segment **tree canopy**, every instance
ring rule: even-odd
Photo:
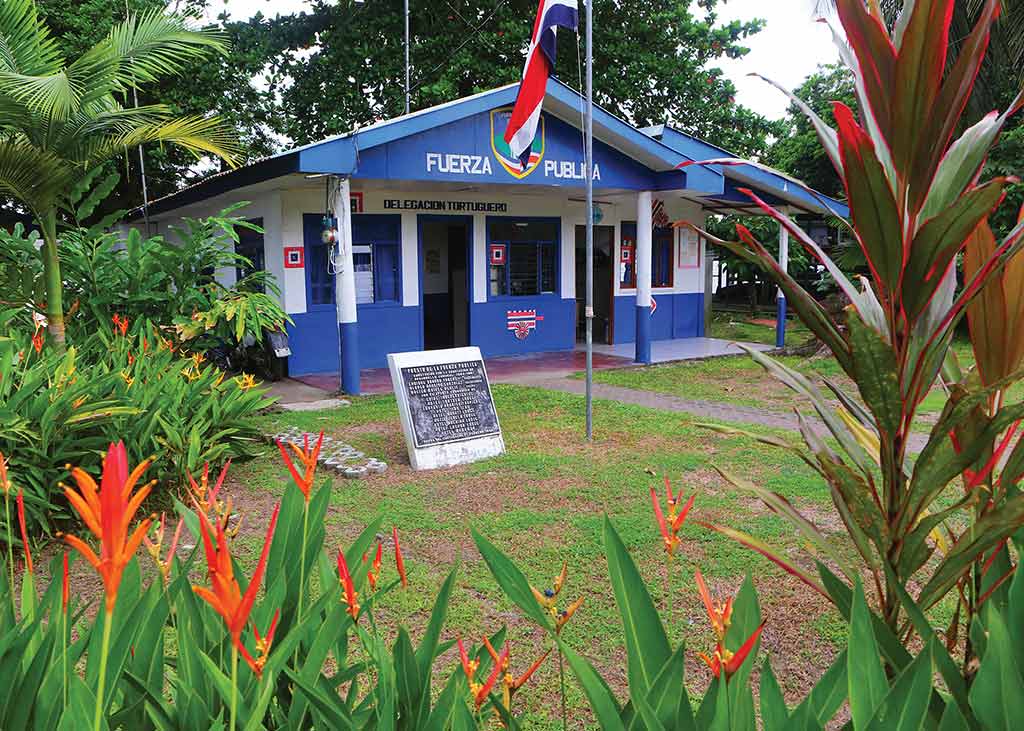
[[[139,104],[159,101],[182,115],[215,113],[236,131],[243,159],[255,159],[292,144],[303,144],[403,113],[404,50],[402,0],[370,0],[359,5],[349,0],[314,0],[309,12],[269,17],[259,14],[245,20],[219,20],[231,50],[223,57],[192,64],[181,78],[150,86],[140,93]],[[742,156],[763,156],[783,127],[734,102],[735,88],[715,65],[719,59],[740,57],[748,51],[743,42],[762,28],[762,20],[720,22],[716,10],[724,0],[652,0],[634,5],[600,0],[595,3],[595,102],[637,125],[667,122]],[[428,4],[411,1],[411,40],[412,109],[420,109],[512,82],[519,79],[537,0],[443,0]],[[40,14],[69,48],[86,48],[125,15],[125,0],[37,0]],[[173,191],[200,173],[189,157],[173,149],[147,146],[145,156],[150,199]],[[128,172],[102,211],[140,205],[137,155],[127,155],[122,165]],[[582,46],[570,34],[562,34],[556,76],[579,89]],[[211,6],[208,0],[183,0],[178,10],[197,14]],[[128,0],[132,12],[162,6],[162,0]]]

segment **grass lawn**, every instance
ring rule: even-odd
[[[724,402],[777,412],[790,412],[796,405],[804,414],[813,412],[810,406],[746,355],[641,367],[605,370],[595,372],[595,382],[667,394],[685,399]],[[851,396],[858,397],[855,386],[831,356],[800,357],[795,355],[776,358],[781,362],[809,377],[827,395],[831,395],[820,379],[824,377],[838,384]],[[928,431],[947,401],[942,388],[933,388],[920,406],[916,430]],[[954,345],[962,367],[966,369],[974,363],[969,343],[958,341]],[[1010,390],[1010,401],[1024,399],[1024,383],[1017,383]]]
[[[591,659],[622,697],[625,686],[625,653],[601,544],[603,515],[609,515],[626,541],[658,605],[665,603],[663,552],[651,510],[648,488],[661,482],[646,470],[669,475],[685,494],[697,493],[694,518],[740,527],[778,546],[798,545],[788,525],[751,498],[728,487],[710,468],[714,463],[781,491],[840,542],[845,541],[823,485],[797,458],[778,452],[769,454],[751,439],[721,436],[698,428],[687,417],[607,402],[595,404],[595,443],[584,445],[581,398],[524,387],[498,385],[493,389],[508,448],[507,455],[459,468],[418,473],[409,469],[393,396],[357,399],[350,408],[304,413],[289,412],[263,417],[268,432],[291,424],[312,432],[322,430],[390,463],[388,473],[361,481],[336,480],[327,524],[328,546],[346,545],[376,515],[401,530],[411,589],[390,594],[380,605],[377,621],[385,628],[404,622],[418,638],[438,587],[453,567],[459,571],[444,640],[458,633],[474,639],[508,625],[512,642],[512,669],[521,672],[541,651],[543,638],[503,596],[473,546],[469,528],[474,526],[514,559],[534,584],[546,587],[566,560],[570,574],[563,595],[570,602],[582,593],[587,600],[565,631],[567,639]],[[768,622],[762,639],[790,701],[800,697],[836,653],[836,617],[820,598],[759,556],[690,521],[684,529],[684,543],[670,571],[674,608],[667,622],[673,641],[687,640],[688,686],[700,695],[709,677],[695,653],[711,650],[711,633],[691,579],[698,566],[721,597],[736,590],[747,571],[752,572]],[[245,518],[239,539],[246,550],[243,563],[252,564],[270,507],[286,487],[286,471],[270,448],[262,458],[232,467],[229,489]],[[558,671],[552,657],[516,699],[516,711],[526,711],[530,728],[558,729]],[[569,682],[570,717],[589,720],[589,709],[580,691]],[[437,663],[443,678],[458,665],[453,652]]]
[[[721,339],[768,344],[774,346],[776,341],[776,328],[752,320],[752,316],[736,313],[719,312],[713,314],[710,330],[707,336]],[[807,341],[810,336],[809,332],[799,320],[788,318],[786,329],[786,347],[792,347],[800,345]],[[770,314],[767,319],[773,319],[775,314]]]

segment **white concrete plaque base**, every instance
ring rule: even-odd
[[[504,453],[505,447],[480,351],[476,346],[451,349],[388,354],[388,364],[412,467],[417,471],[469,463]]]

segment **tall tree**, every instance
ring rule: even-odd
[[[795,105],[790,105],[785,123],[785,133],[776,140],[767,156],[768,163],[792,175],[816,190],[835,197],[845,197],[845,192],[832,164],[821,145],[816,132],[808,117]],[[853,77],[849,69],[839,64],[820,66],[793,92],[802,100],[822,119],[831,119],[833,101],[841,101],[852,109],[857,108]]]
[[[758,155],[766,151],[768,136],[777,132],[776,125],[734,102],[735,88],[713,64],[719,58],[744,56],[743,40],[761,29],[762,21],[719,23],[715,10],[721,1],[649,0],[641,4],[596,0],[594,28],[595,102],[638,125],[668,122],[741,155]],[[378,0],[359,5],[335,0],[315,0],[312,12],[265,22],[281,44],[280,56],[272,60],[272,87],[282,112],[272,125],[278,133],[298,143],[313,141],[372,121],[401,114],[404,106],[402,1]],[[518,80],[536,6],[535,0],[445,0],[427,5],[413,2],[411,12],[413,109],[423,108]],[[579,89],[581,58],[572,48],[578,41],[563,33],[556,76]]]
[[[70,209],[99,166],[139,144],[150,142],[172,143],[198,154],[219,155],[231,160],[232,139],[217,119],[202,116],[174,117],[165,105],[147,104],[134,109],[121,103],[129,89],[175,73],[185,61],[223,48],[222,40],[214,33],[190,31],[182,19],[155,11],[133,16],[112,28],[107,36],[68,64],[60,46],[38,15],[33,0],[5,0],[0,6],[0,192],[20,201],[36,218],[44,241],[43,251],[47,317],[50,334],[57,348],[63,350],[65,335],[57,228],[61,209]]]

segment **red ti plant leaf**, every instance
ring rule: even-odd
[[[806,573],[783,558],[775,549],[749,534],[724,526],[700,522],[702,526],[731,538],[741,544],[757,552],[819,593],[830,602],[833,602],[830,596],[821,584]]]
[[[987,0],[971,33],[961,45],[958,58],[944,82],[924,126],[918,129],[917,147],[909,173],[910,186],[908,206],[912,216],[921,210],[924,201],[934,183],[935,174],[957,127],[961,115],[970,96],[988,46],[991,27],[1000,14],[1000,0]]]
[[[881,20],[869,12],[863,0],[837,0],[837,10],[848,40],[854,52],[869,105],[883,136],[887,139],[891,139],[892,112],[891,107],[892,93],[895,86],[897,52]]]
[[[1024,253],[1018,252],[1010,258],[1003,270],[990,278],[967,308],[967,316],[979,374],[986,385],[996,383],[1019,369],[1024,359],[1024,298],[1010,294],[1024,291]],[[969,281],[990,261],[997,249],[997,242],[987,221],[982,221],[967,240],[963,260],[965,279]]]
[[[835,101],[833,108],[837,124],[844,170],[844,182],[856,231],[856,235],[874,278],[885,289],[880,294],[884,304],[888,299],[891,307],[892,295],[897,287],[904,259],[904,243],[899,213],[892,187],[875,151],[875,147],[869,135],[856,123],[852,111],[844,104]]]
[[[955,0],[918,0],[904,7],[910,14],[903,31],[896,65],[895,82],[892,95],[893,115],[892,135],[889,139],[896,169],[902,171],[909,169],[921,130],[935,111],[934,104],[939,91],[946,63],[949,30]],[[928,181],[911,181],[911,185],[920,182],[924,184]]]

